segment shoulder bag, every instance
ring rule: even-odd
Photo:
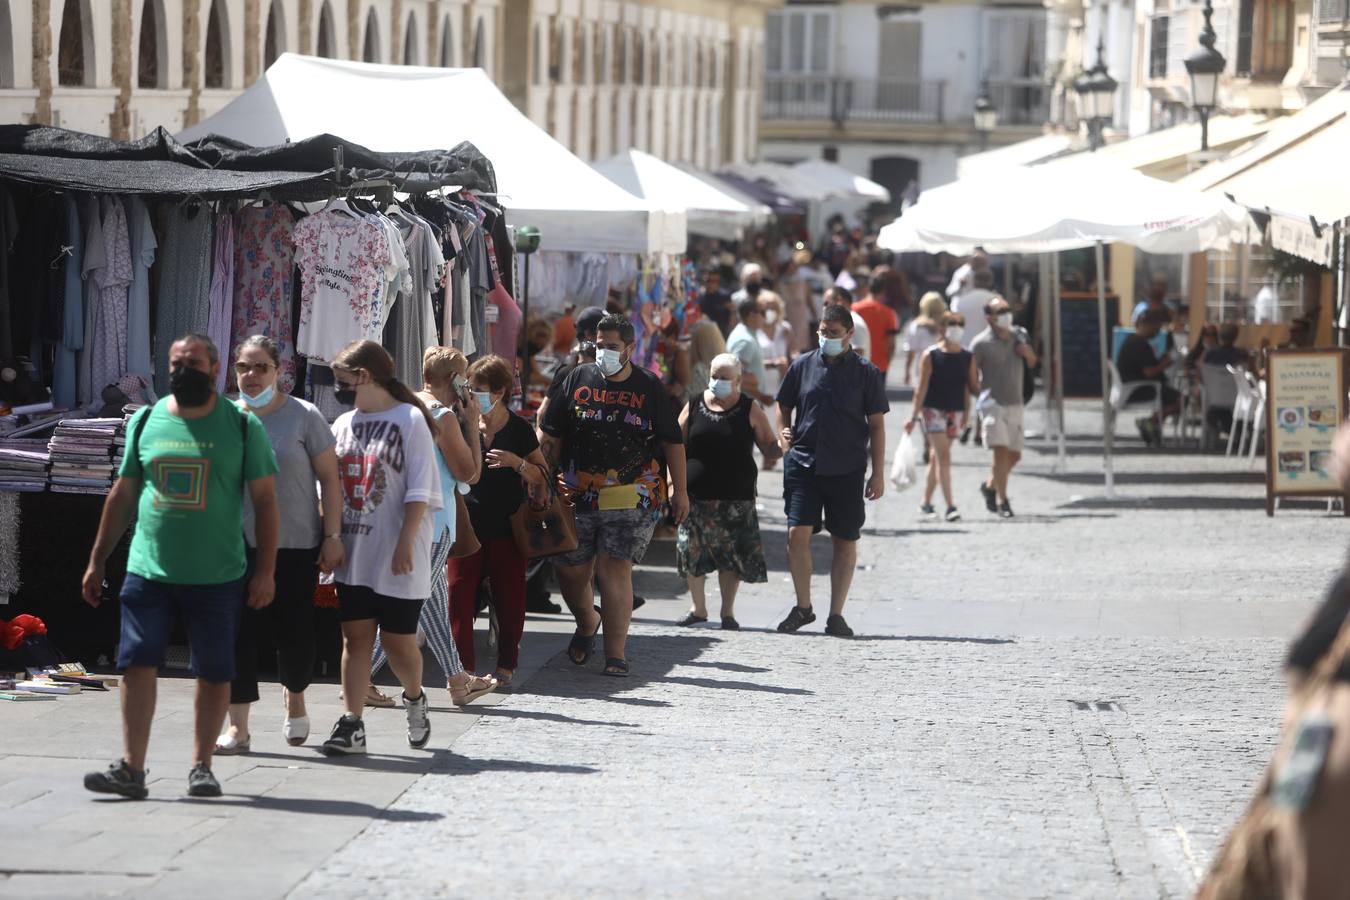
[[[524,558],[531,559],[552,556],[573,551],[579,546],[573,504],[560,493],[556,482],[547,469],[539,468],[544,472],[547,489],[545,500],[541,505],[536,505],[527,488],[526,498],[511,518],[513,536],[518,549]]]

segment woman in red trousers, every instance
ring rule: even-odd
[[[501,687],[509,686],[518,663],[519,646],[524,627],[527,561],[515,545],[510,518],[525,500],[527,489],[542,490],[545,486],[545,463],[534,429],[522,418],[510,412],[505,404],[514,383],[514,374],[508,361],[492,354],[475,361],[468,370],[471,391],[481,413],[482,445],[485,452],[485,468],[466,498],[472,524],[482,548],[475,555],[449,561],[450,602],[452,632],[463,664],[472,672],[475,659],[473,628],[478,587],[485,577],[489,580],[499,628],[498,660],[495,673]]]

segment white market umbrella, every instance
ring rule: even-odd
[[[870,179],[852,172],[839,164],[820,159],[814,159],[793,165],[792,170],[796,173],[831,189],[843,192],[848,196],[869,202],[890,203],[892,198],[891,192],[884,186]]]
[[[1248,212],[1222,197],[1154,179],[1130,169],[1087,158],[1070,160],[976,176],[924,192],[915,206],[879,233],[878,246],[897,252],[944,252],[966,256],[978,246],[990,253],[1048,253],[1096,246],[1097,272],[1104,272],[1103,245],[1120,241],[1153,253],[1184,254],[1213,249],[1225,250],[1247,238]],[[1098,278],[1098,296],[1104,436],[1105,495],[1114,495],[1112,462],[1113,436],[1109,391],[1109,343],[1104,279]],[[1063,405],[1062,378],[1056,379],[1061,422]],[[1060,463],[1065,452],[1060,428]]]

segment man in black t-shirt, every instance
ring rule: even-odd
[[[677,524],[688,512],[683,435],[664,383],[655,375],[630,363],[636,342],[632,323],[623,315],[608,315],[597,326],[597,363],[579,365],[569,373],[540,424],[544,456],[559,470],[575,507],[579,549],[553,558],[563,595],[579,626],[567,652],[579,666],[589,659],[601,623],[594,610],[590,587],[593,574],[600,586],[607,675],[627,676],[626,641],[633,608],[632,566],[642,559],[667,496],[667,471],[669,475],[669,502]]]
[[[1163,325],[1170,321],[1169,315],[1165,310],[1149,309],[1139,319],[1134,333],[1126,337],[1117,356],[1116,365],[1123,383],[1154,381],[1157,386],[1141,386],[1133,389],[1127,402],[1146,402],[1158,396],[1157,392],[1161,390],[1161,413],[1135,420],[1142,438],[1149,445],[1162,445],[1162,420],[1180,413],[1180,393],[1165,382],[1165,372],[1172,362],[1171,352],[1159,359],[1152,345]]]
[[[583,310],[575,319],[576,345],[565,361],[556,367],[551,384],[547,387],[545,399],[538,409],[536,422],[541,423],[545,420],[548,407],[560,392],[561,388],[567,377],[578,365],[595,362],[595,345],[598,324],[606,315],[605,311],[599,307],[592,306]]]

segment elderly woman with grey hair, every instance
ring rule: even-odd
[[[717,572],[721,591],[721,627],[725,630],[739,630],[734,614],[734,602],[740,582],[761,583],[768,581],[755,500],[758,467],[752,453],[756,445],[768,460],[782,455],[766,412],[741,390],[742,372],[738,357],[725,352],[712,359],[707,390],[692,397],[680,418],[688,462],[689,516],[680,524],[677,539],[677,562],[679,573],[687,579],[693,607],[677,624],[689,626],[708,622],[704,581],[709,573]]]

